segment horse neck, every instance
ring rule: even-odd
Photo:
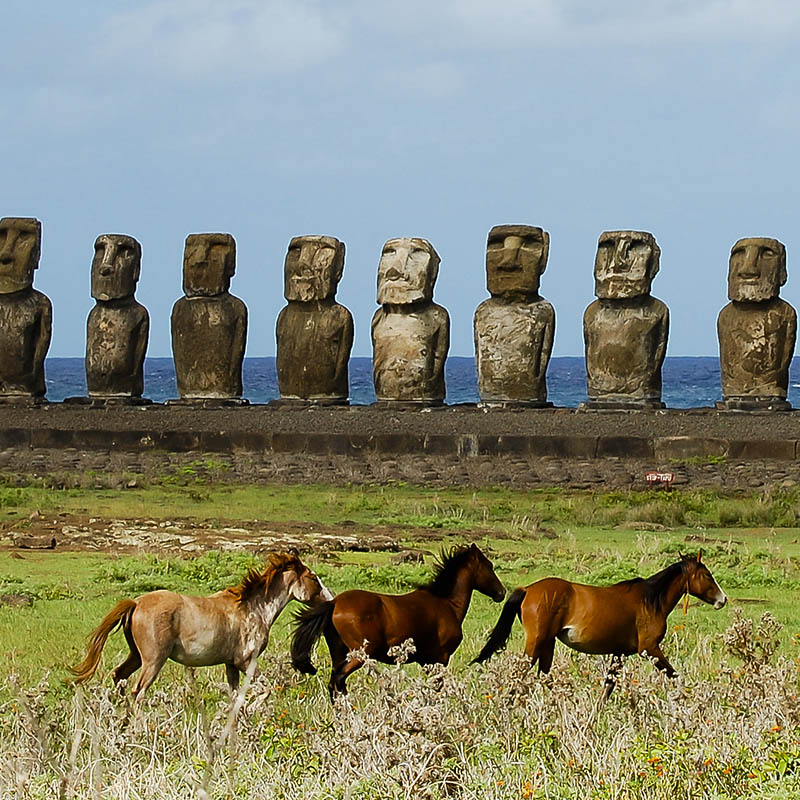
[[[665,569],[661,575],[654,576],[660,579],[654,588],[656,593],[656,604],[665,617],[669,615],[687,589],[688,579],[680,563],[679,563]]]
[[[267,632],[288,603],[291,598],[283,583],[281,573],[276,573],[263,593],[261,593],[247,601],[247,610],[258,618]]]
[[[455,578],[451,592],[447,599],[454,609],[459,621],[463,621],[466,615],[471,599],[474,586],[472,572],[467,568],[462,568]]]

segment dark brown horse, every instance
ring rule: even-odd
[[[329,683],[331,701],[337,693],[346,694],[346,678],[364,663],[359,657],[348,660],[348,653],[363,647],[369,657],[387,663],[394,663],[387,651],[409,639],[413,640],[416,649],[410,660],[423,664],[446,664],[462,640],[462,625],[474,589],[500,602],[505,595],[505,589],[495,574],[491,563],[475,544],[441,553],[433,580],[406,594],[392,595],[360,590],[348,590],[338,595],[331,601],[300,613],[291,646],[292,662],[296,669],[309,674],[317,673],[309,657],[319,636],[324,634],[330,651],[333,667]]]
[[[586,585],[555,578],[546,578],[514,591],[505,604],[498,621],[487,642],[473,663],[485,661],[507,643],[515,617],[520,617],[526,637],[524,652],[534,665],[538,660],[539,673],[548,673],[551,667],[556,638],[578,652],[613,655],[613,659],[605,682],[603,700],[610,695],[624,656],[640,653],[656,659],[655,665],[672,677],[676,673],[659,647],[667,628],[666,619],[683,595],[692,595],[720,609],[728,600],[699,555],[685,557],[647,579],[636,578],[605,587]]]
[[[110,633],[120,624],[130,649],[127,659],[112,672],[115,684],[142,668],[131,694],[141,697],[169,658],[190,667],[225,664],[228,683],[234,692],[238,687],[240,672],[253,676],[256,666],[256,660],[266,646],[271,625],[292,598],[308,605],[330,600],[332,595],[315,574],[293,553],[272,553],[263,570],[250,569],[241,584],[205,597],[188,596],[165,590],[153,591],[135,598],[122,600],[106,615],[91,635],[87,654],[83,662],[71,669],[78,683],[88,680],[97,669],[103,648]]]

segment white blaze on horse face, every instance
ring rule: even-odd
[[[726,605],[727,601],[727,597],[715,579],[714,581],[714,585],[717,591],[715,598],[713,602],[713,607],[716,609],[720,609]]]
[[[314,575],[320,589],[319,596],[322,602],[326,602],[330,601],[334,599],[334,594],[326,587],[318,576]]]

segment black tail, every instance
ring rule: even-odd
[[[291,660],[295,669],[306,674],[316,674],[317,670],[312,663],[310,658],[313,648],[320,636],[330,625],[335,601],[331,600],[304,610],[296,614],[297,626],[293,635],[291,645]]]
[[[517,588],[510,596],[504,605],[497,623],[491,632],[486,644],[472,663],[482,663],[492,656],[497,651],[504,647],[510,635],[515,617],[519,615],[521,606],[526,593],[526,588]]]

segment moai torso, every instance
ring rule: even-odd
[[[106,234],[98,237],[95,243],[95,255],[92,266],[92,295],[97,301],[87,320],[87,340],[85,366],[89,396],[96,398],[140,398],[143,392],[143,368],[149,333],[149,316],[146,308],[137,302],[133,296],[140,272],[141,247],[133,237],[114,234]]]
[[[432,302],[433,287],[438,273],[439,258],[429,241],[415,238],[391,239],[385,244],[379,265],[378,284],[378,301],[383,306],[376,311],[372,321],[373,373],[376,396],[380,402],[406,402],[432,405],[441,403],[445,396],[444,366],[449,346],[449,316],[446,309]]]
[[[479,305],[474,315],[474,334],[479,393],[482,403],[542,406],[547,404],[546,372],[552,348],[555,326],[555,314],[552,305],[538,294],[540,278],[546,267],[550,236],[539,228],[519,225],[495,226],[490,232],[487,245],[487,288],[493,296]]]
[[[583,319],[589,407],[661,407],[661,370],[666,351],[669,326],[669,313],[665,304],[650,295],[650,286],[659,266],[660,250],[651,234],[633,231],[605,232],[600,238],[595,266],[595,292],[598,298],[586,308]]]
[[[187,237],[184,259],[184,297],[175,302],[171,317],[172,344],[178,390],[182,399],[196,400],[213,399],[240,399],[242,392],[242,368],[247,334],[247,310],[243,301],[227,292],[235,269],[235,242],[230,234],[194,234]]]
[[[282,399],[316,402],[345,403],[349,395],[348,364],[354,334],[352,317],[347,308],[335,302],[335,292],[344,267],[344,244],[330,236],[303,236],[292,239],[286,258],[284,273],[285,296],[288,303],[280,312],[276,327],[278,387]]]
[[[48,297],[32,288],[34,270],[38,268],[41,240],[41,222],[31,218],[2,218],[0,222],[0,399],[13,402],[17,398],[23,400],[32,400],[43,398],[46,392],[44,366],[44,360],[50,344],[52,325],[52,307]]]
[[[787,410],[790,406],[786,400],[788,389],[788,372],[796,341],[797,316],[794,308],[778,296],[781,286],[786,282],[786,257],[784,244],[764,237],[738,240],[732,249],[729,268],[728,293],[731,302],[720,311],[717,324],[719,341],[723,400],[719,407],[746,410]]]

